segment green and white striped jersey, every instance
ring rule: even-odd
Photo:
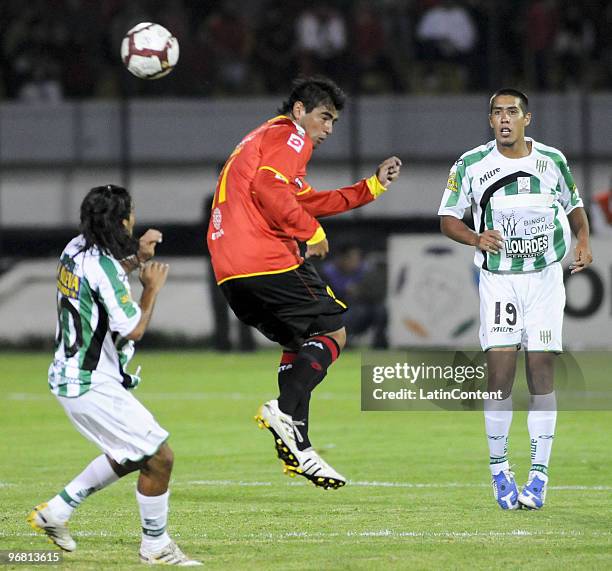
[[[567,215],[575,208],[583,205],[564,155],[556,149],[526,138],[532,149],[528,156],[517,159],[507,158],[498,151],[495,140],[462,154],[451,169],[438,214],[462,218],[467,207],[471,207],[475,230],[479,232],[489,229],[499,230],[504,240],[504,246],[498,255],[476,250],[474,262],[477,266],[492,271],[521,272],[539,270],[555,262],[561,261],[570,249],[571,237]]]
[[[54,360],[49,369],[49,385],[52,391],[59,396],[76,397],[85,393],[95,383],[113,379],[127,386],[132,378],[125,370],[134,352],[134,343],[124,338],[133,331],[140,319],[141,313],[139,305],[132,299],[127,275],[117,260],[110,256],[103,254],[95,247],[83,252],[84,238],[80,234],[68,244],[61,255],[57,268],[57,304],[58,320],[56,328],[55,353]]]

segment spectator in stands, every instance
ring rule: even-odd
[[[210,80],[225,93],[236,93],[248,91],[250,76],[249,59],[252,48],[252,32],[241,14],[240,8],[231,0],[225,0],[218,9],[212,12],[204,24],[203,37],[207,43],[214,75]]]
[[[443,87],[447,90],[464,90],[466,86],[469,66],[469,59],[473,56],[478,41],[477,31],[469,12],[464,5],[454,0],[441,0],[441,2],[430,7],[426,10],[417,27],[416,36],[422,58],[428,66],[425,76],[426,86],[435,89]],[[434,64],[433,68],[428,64]]]
[[[294,42],[295,38],[293,22],[293,14],[286,4],[273,0],[263,7],[262,14],[255,33],[255,42],[253,63],[259,71],[266,93],[285,93],[289,88],[295,74],[296,63],[295,58]]]
[[[387,313],[385,304],[386,294],[386,269],[379,264],[370,263],[365,260],[361,249],[354,245],[346,245],[337,249],[337,254],[330,260],[323,264],[322,271],[326,280],[329,284],[337,298],[347,303],[349,307],[344,316],[345,325],[353,334],[359,335],[372,330],[372,348],[386,348],[388,344],[386,335]]]
[[[371,92],[389,91],[398,92],[404,91],[401,78],[388,51],[388,38],[380,14],[375,11],[368,2],[360,2],[354,15],[352,32],[352,50],[355,57],[356,75],[360,91]]]
[[[524,38],[522,42],[526,49],[527,70],[529,84],[540,90],[548,90],[552,84],[552,75],[554,71],[553,59],[554,53],[554,48],[558,32],[558,8],[555,0],[533,0],[527,8]]]
[[[296,25],[297,44],[300,72],[304,75],[312,75],[321,74],[329,76],[340,82],[344,76],[345,57],[347,48],[346,25],[344,18],[337,10],[326,2],[319,1],[302,12],[298,17]]]

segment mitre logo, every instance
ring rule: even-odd
[[[491,170],[486,173],[481,177],[480,178],[480,184],[482,184],[491,178],[495,175],[500,172],[501,168],[496,168],[492,170]]]

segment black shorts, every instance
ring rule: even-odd
[[[305,338],[334,331],[343,327],[342,313],[348,308],[343,302],[335,298],[331,289],[322,280],[312,264],[306,262],[294,270],[277,274],[269,274],[228,280],[220,286],[231,308],[241,321],[256,328],[269,339],[284,346],[298,348]]]

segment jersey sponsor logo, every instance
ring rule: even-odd
[[[547,170],[548,162],[550,162],[544,159],[537,159],[536,162],[536,170],[541,173],[543,173]]]
[[[524,220],[524,230],[525,234],[539,234],[543,232],[552,231],[555,229],[555,224],[551,221],[547,221],[547,218],[544,216]]]
[[[517,235],[517,227],[522,218],[516,218],[514,210],[508,216],[501,211],[496,219],[496,222],[500,225],[504,236],[513,236],[513,237]]]
[[[531,191],[530,184],[531,180],[530,177],[518,177],[517,179],[518,193],[521,194],[526,193],[530,193]]]
[[[211,240],[216,240],[223,236],[225,231],[221,228],[222,222],[222,214],[219,207],[216,207],[213,211],[212,216],[212,220],[213,226],[216,230],[211,235]]]
[[[497,174],[502,170],[498,167],[485,173],[481,178],[480,176],[479,182],[482,186],[485,182]]]
[[[78,299],[80,288],[80,279],[72,272],[74,264],[71,264],[70,270],[64,263],[63,258],[58,265],[57,270],[57,290],[65,297],[74,299]]]
[[[451,192],[458,192],[457,175],[456,171],[451,171],[448,178],[446,186]]]
[[[304,140],[296,134],[292,133],[289,137],[287,141],[287,145],[293,149],[298,153],[300,153],[304,145]]]
[[[527,239],[515,238],[505,240],[504,245],[506,256],[508,258],[534,258],[544,254],[548,251],[549,241],[547,234]]]

